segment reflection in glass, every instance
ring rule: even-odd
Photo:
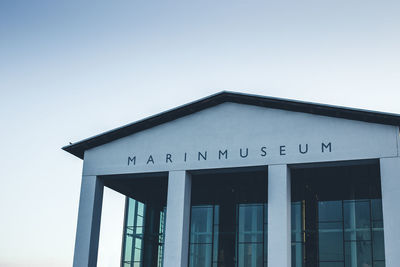
[[[302,219],[303,207],[303,203],[299,201],[300,202],[292,202],[291,215],[291,234],[292,246],[291,250],[292,258],[292,267],[301,267],[303,263],[304,253],[303,245],[305,233],[304,232],[304,224]]]
[[[334,167],[309,168],[292,170],[292,214],[292,267],[385,267],[385,254],[384,249],[381,189],[379,171],[379,165],[375,164]]]
[[[201,206],[192,206],[191,220],[190,243],[190,249],[189,253],[190,257],[189,266],[192,267],[211,267],[213,250],[212,246],[213,242],[213,237],[214,229],[218,229],[218,225],[214,225],[214,206],[210,205],[205,205]]]
[[[189,261],[189,267],[210,267],[225,266],[225,252],[226,250],[224,246],[219,246],[219,241],[225,242],[228,240],[236,239],[236,257],[235,266],[240,267],[262,267],[267,266],[267,230],[267,205],[263,203],[261,204],[238,204],[236,208],[237,220],[236,233],[224,232],[220,233],[219,228],[219,211],[220,207],[217,205],[206,205],[192,206],[190,238]]]
[[[264,224],[266,223],[264,220],[264,211],[265,205],[261,204],[238,204],[238,215],[239,219],[238,226],[238,266],[242,267],[263,267],[264,259],[263,261],[264,253]]]
[[[122,265],[125,267],[163,267],[163,261],[164,234],[165,224],[165,209],[156,208],[145,204],[128,197],[126,208],[127,209],[126,213],[124,235],[124,246],[122,260]]]
[[[371,267],[385,265],[383,231],[382,211],[380,199],[364,199],[360,200],[326,201],[318,201],[318,256],[319,266]],[[305,266],[304,255],[304,244],[306,241],[306,234],[311,229],[304,229],[305,216],[304,215],[304,209],[305,202],[292,202],[292,267],[300,267]]]

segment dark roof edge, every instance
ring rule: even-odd
[[[231,102],[258,106],[312,114],[374,123],[400,126],[400,115],[391,113],[387,113],[367,110],[337,106],[294,100],[240,93],[228,91],[223,91],[197,100],[168,110],[129,124],[114,129],[77,142],[63,147],[62,149],[82,159],[84,155],[84,151],[132,134],[191,114],[204,109],[226,102]]]

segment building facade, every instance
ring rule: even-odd
[[[230,92],[222,92],[62,148],[83,160],[83,171],[74,257],[74,266],[96,266],[104,185],[123,194],[126,202],[122,241],[121,266],[148,267],[380,267],[399,267],[400,263],[400,161],[400,115],[368,111]]]

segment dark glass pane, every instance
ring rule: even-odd
[[[263,204],[240,204],[239,207],[239,222],[238,226],[239,238],[239,243],[246,242],[263,242]]]
[[[319,223],[319,255],[320,261],[339,261],[343,260],[343,238],[342,223]]]
[[[268,223],[268,204],[266,203],[264,203],[264,222],[267,223]]]
[[[302,243],[292,243],[291,247],[292,249],[291,248],[292,255],[291,253],[292,259],[292,267],[301,267],[303,266],[304,250],[304,244]]]
[[[374,221],[373,220],[372,225],[373,230],[382,230],[383,232],[383,221]]]
[[[374,260],[385,260],[384,241],[384,236],[383,227],[374,227],[373,230],[373,256]],[[382,224],[382,223],[383,222],[379,223]],[[374,225],[376,224],[375,222]],[[380,226],[382,225],[377,225]]]
[[[374,261],[374,263],[373,267],[385,267],[385,261]]]
[[[355,202],[356,206],[356,224],[357,228],[369,228],[371,219],[370,216],[370,201],[360,201],[356,200]]]
[[[219,224],[219,205],[215,205],[214,208],[214,224],[217,225]]]
[[[344,262],[320,262],[319,267],[344,267]]]
[[[382,200],[380,199],[371,199],[371,204],[372,220],[383,220],[382,209]]]
[[[192,207],[191,228],[191,232],[190,243],[212,243],[213,216],[213,210],[212,206],[198,206]]]
[[[263,245],[261,244],[247,243],[245,244],[239,244],[238,249],[238,267],[263,267]]]
[[[293,202],[291,208],[291,227],[292,231],[291,234],[291,238],[292,242],[300,242],[302,239],[302,207],[301,202]]]
[[[345,236],[345,240],[349,241],[364,240],[371,240],[370,221],[370,208],[369,201],[364,201],[353,200],[349,201],[344,201],[344,216]]]
[[[189,266],[192,267],[211,267],[211,263],[212,245],[210,244],[191,244],[190,247],[190,259]]]
[[[342,201],[319,201],[318,204],[318,219],[320,222],[329,221],[341,221],[342,219]]]
[[[268,235],[267,224],[265,224],[264,229],[264,265],[265,267],[267,266],[268,252]]]
[[[353,241],[349,242],[345,242],[345,257],[346,267],[372,266],[371,243],[370,241],[362,241],[354,242],[356,241]]]
[[[219,238],[219,225],[214,225],[214,232],[213,249],[213,261],[216,262],[218,261],[218,256]],[[218,213],[216,213],[215,216],[218,216]]]

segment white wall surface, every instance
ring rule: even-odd
[[[291,182],[290,171],[287,165],[270,165],[268,168],[268,265],[272,266],[291,267]]]
[[[166,219],[165,240],[164,260],[163,265],[166,267],[187,267],[188,263],[189,236],[191,191],[191,175],[185,171],[174,171],[169,173],[167,207]]]
[[[233,103],[224,103],[182,118],[154,127],[89,150],[85,152],[84,169],[84,175],[91,175],[128,173],[232,167],[275,164],[287,164],[307,162],[315,162],[392,157],[398,155],[398,127],[309,114]],[[228,159],[218,158],[219,150],[224,151],[228,149]],[[322,143],[331,143],[331,152],[328,148],[322,153]],[[207,160],[199,159],[198,151],[204,154],[207,150]],[[300,143],[304,152],[308,144],[308,151],[304,155],[298,151]],[[134,165],[132,160],[128,166],[128,157],[137,158]],[[248,157],[241,157],[240,148],[245,156],[248,148]],[[261,147],[265,147],[266,155],[262,156]],[[166,162],[167,153],[171,155],[171,161]],[[153,160],[148,161],[151,155]],[[186,152],[186,163],[184,160]]]

